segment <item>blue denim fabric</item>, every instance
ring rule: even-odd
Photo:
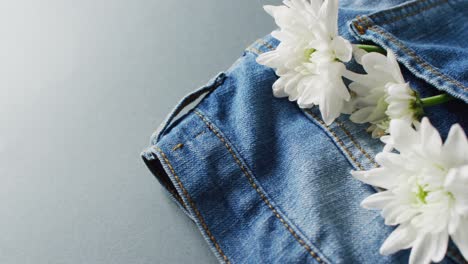
[[[468,73],[466,69],[468,62],[468,0],[427,0],[425,1],[412,1],[395,7],[391,9],[357,17],[350,24],[355,36],[362,40],[368,40],[378,44],[383,47],[392,49],[396,54],[400,62],[404,64],[413,74],[439,89],[465,101],[468,102]]]
[[[372,138],[365,130],[367,126],[352,123],[346,115],[340,116],[330,127],[324,124],[317,109],[300,110],[294,102],[273,97],[271,86],[277,78],[272,69],[257,64],[255,59],[259,54],[275,48],[278,42],[268,35],[251,45],[229,70],[216,76],[205,86],[184,98],[151,139],[151,146],[142,153],[144,161],[172,197],[197,225],[221,263],[407,263],[409,252],[405,251],[389,256],[379,256],[379,247],[394,228],[385,225],[378,212],[362,209],[359,205],[362,200],[377,190],[352,178],[349,171],[367,169],[378,166],[373,157],[384,147],[381,142]],[[357,43],[359,39],[370,40],[394,50],[400,60],[407,68],[402,71],[412,87],[425,96],[439,93],[443,90],[466,101],[466,55],[459,59],[456,55],[466,53],[461,44],[467,37],[466,30],[443,31],[445,29],[408,24],[419,19],[429,23],[449,23],[455,16],[460,26],[468,25],[467,18],[457,13],[467,7],[463,1],[415,1],[407,4],[401,1],[353,1],[341,2],[340,21],[341,34]],[[446,135],[451,124],[459,122],[466,131],[468,113],[466,105],[461,99],[446,105],[428,108],[426,114],[442,135]],[[447,256],[442,263],[465,263],[454,245],[450,244]],[[183,108],[202,95],[206,95],[194,108],[177,118]],[[432,32],[443,32],[437,38]],[[443,10],[434,13],[433,8]],[[442,51],[440,42],[445,45]]]

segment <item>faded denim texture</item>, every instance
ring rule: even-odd
[[[377,190],[352,178],[349,171],[368,169],[378,166],[373,158],[383,147],[381,142],[372,138],[365,130],[367,126],[351,123],[348,115],[342,115],[330,127],[324,124],[317,109],[300,110],[294,102],[273,97],[271,86],[277,78],[272,69],[257,64],[255,59],[259,54],[275,48],[278,43],[270,35],[253,43],[231,68],[215,77],[205,86],[184,98],[152,138],[150,147],[141,154],[149,168],[189,217],[194,220],[220,262],[233,263],[406,263],[409,255],[408,250],[389,256],[381,256],[378,249],[394,227],[385,226],[379,212],[362,209],[359,205],[362,200]],[[466,131],[468,114],[466,103],[468,99],[466,69],[468,52],[466,48],[468,18],[467,1],[380,1],[341,1],[339,24],[342,36],[356,43],[364,39],[392,49],[403,64],[404,77],[423,97],[446,91],[460,99],[447,104],[426,109],[426,114],[444,137],[453,123],[460,123]],[[465,263],[455,246],[451,244],[443,263]],[[201,95],[205,97],[180,118],[176,118],[180,111]]]

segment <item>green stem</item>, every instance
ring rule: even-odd
[[[444,93],[439,95],[423,98],[420,99],[423,107],[428,107],[437,105],[445,103],[453,99],[453,97],[449,95]]]
[[[385,55],[386,54],[386,50],[378,46],[372,45],[358,44],[357,47],[364,50],[368,52],[377,52]]]

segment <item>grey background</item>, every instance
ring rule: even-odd
[[[189,1],[127,0],[100,1],[92,0],[73,1],[45,0],[38,1],[0,0],[0,263],[217,263],[196,227],[164,194],[162,189],[140,160],[139,153],[148,143],[150,135],[181,97],[204,83],[220,71],[229,67],[249,43],[266,34],[274,28],[274,22],[261,8],[263,4],[280,1],[238,0],[234,1],[212,0]]]

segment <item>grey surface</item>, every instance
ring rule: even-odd
[[[0,0],[0,264],[42,263],[217,263],[196,227],[164,194],[162,189],[140,160],[139,153],[148,143],[150,135],[180,98],[229,66],[250,42],[267,33],[274,27],[273,21],[263,12],[261,5],[275,1],[236,0],[168,1],[122,0],[104,1],[88,0],[82,1],[44,0],[38,1]]]

